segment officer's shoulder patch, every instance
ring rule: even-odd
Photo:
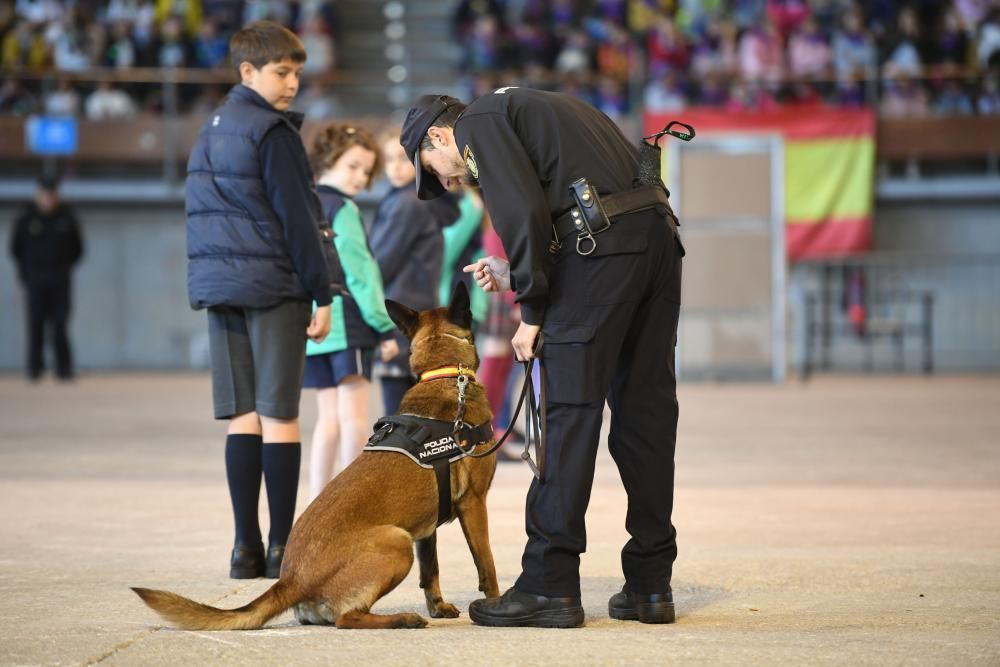
[[[479,178],[478,167],[475,157],[469,145],[467,143],[463,153],[464,161],[472,176],[477,179]]]

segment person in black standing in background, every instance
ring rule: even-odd
[[[433,198],[461,184],[478,183],[510,263],[489,256],[465,268],[488,291],[516,290],[522,321],[511,342],[518,360],[533,359],[538,333],[545,333],[540,357],[547,394],[545,423],[547,451],[543,481],[533,480],[526,501],[526,543],[520,577],[501,598],[474,600],[468,612],[475,623],[494,626],[578,627],[585,621],[580,596],[579,562],[586,545],[585,514],[590,498],[604,403],[607,398],[612,416],[609,446],[629,497],[625,526],[632,537],[622,550],[623,589],[609,599],[609,614],[616,619],[669,624],[675,617],[670,581],[677,550],[672,514],[675,440],[678,414],[674,353],[679,312],[682,248],[663,182],[640,170],[639,151],[603,113],[567,95],[505,86],[468,104],[446,96],[422,96],[407,115],[401,141],[416,169],[416,188],[420,198]]]
[[[34,201],[28,205],[16,221],[11,240],[11,253],[17,264],[19,278],[25,290],[27,310],[28,337],[27,376],[32,381],[38,380],[45,369],[43,346],[46,328],[50,329],[55,355],[56,376],[63,381],[71,380],[75,373],[67,328],[71,302],[71,276],[73,268],[82,257],[83,245],[78,221],[71,207],[60,201],[58,192],[59,182],[55,177],[42,177],[39,181]]]

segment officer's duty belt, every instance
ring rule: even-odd
[[[674,235],[677,236],[677,221],[669,204],[667,192],[660,185],[647,185],[629,190],[600,196],[600,201],[603,206],[608,218],[613,222],[616,217],[626,214],[661,206],[666,207],[667,213],[666,217]],[[579,235],[584,232],[578,207],[574,206],[554,220],[553,225],[555,237],[560,243],[572,234]]]

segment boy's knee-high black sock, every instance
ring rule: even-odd
[[[225,455],[227,478],[234,516],[235,528],[235,544],[258,548],[261,543],[258,510],[262,470],[262,440],[260,435],[246,434],[232,434],[227,436]]]
[[[265,443],[263,447],[263,460],[264,476],[267,493],[270,520],[269,545],[286,545],[294,519],[300,469],[301,443]]]

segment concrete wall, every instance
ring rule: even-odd
[[[881,203],[877,204],[874,242],[876,251],[943,253],[980,253],[987,252],[1000,253],[1000,200],[987,202],[958,204],[933,202]]]

